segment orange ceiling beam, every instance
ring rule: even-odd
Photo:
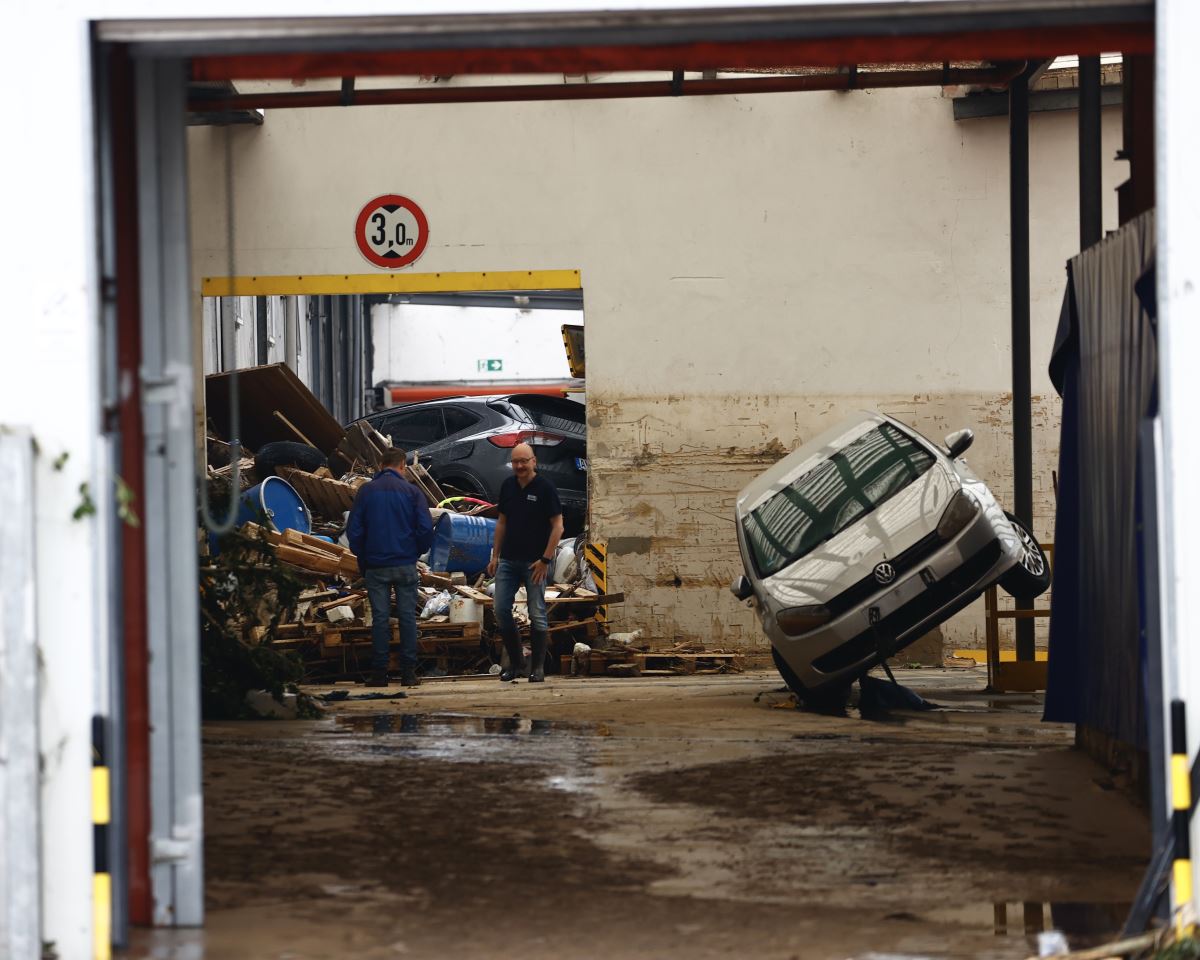
[[[196,80],[254,80],[338,77],[491,74],[584,73],[650,70],[760,69],[793,66],[840,66],[865,63],[902,63],[982,60],[991,62],[1048,58],[1065,54],[1094,55],[1102,53],[1147,54],[1154,52],[1153,23],[1081,25],[1025,30],[998,30],[919,35],[863,36],[741,42],[702,42],[673,45],[622,45],[370,50],[201,56],[192,59],[192,77]]]

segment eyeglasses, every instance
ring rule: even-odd
[[[513,458],[510,462],[514,465],[528,463],[532,462],[534,458],[529,457],[527,458]]]

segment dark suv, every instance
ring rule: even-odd
[[[513,473],[509,463],[512,447],[522,442],[532,445],[540,472],[555,484],[562,502],[566,536],[578,535],[587,516],[587,467],[585,407],[570,399],[532,394],[498,396],[460,396],[407,404],[374,413],[362,419],[408,452],[415,453],[437,481],[495,504],[502,481]]]

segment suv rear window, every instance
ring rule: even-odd
[[[751,511],[742,522],[759,576],[769,576],[805,555],[908,486],[932,466],[936,457],[892,424],[884,423],[859,437]]]
[[[586,433],[585,410],[583,405],[575,401],[563,398],[530,394],[508,397],[510,403],[524,412],[525,416],[538,427],[583,437]]]

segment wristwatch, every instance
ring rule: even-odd
[[[541,562],[548,566],[553,562],[551,557],[544,556],[540,558]]]

